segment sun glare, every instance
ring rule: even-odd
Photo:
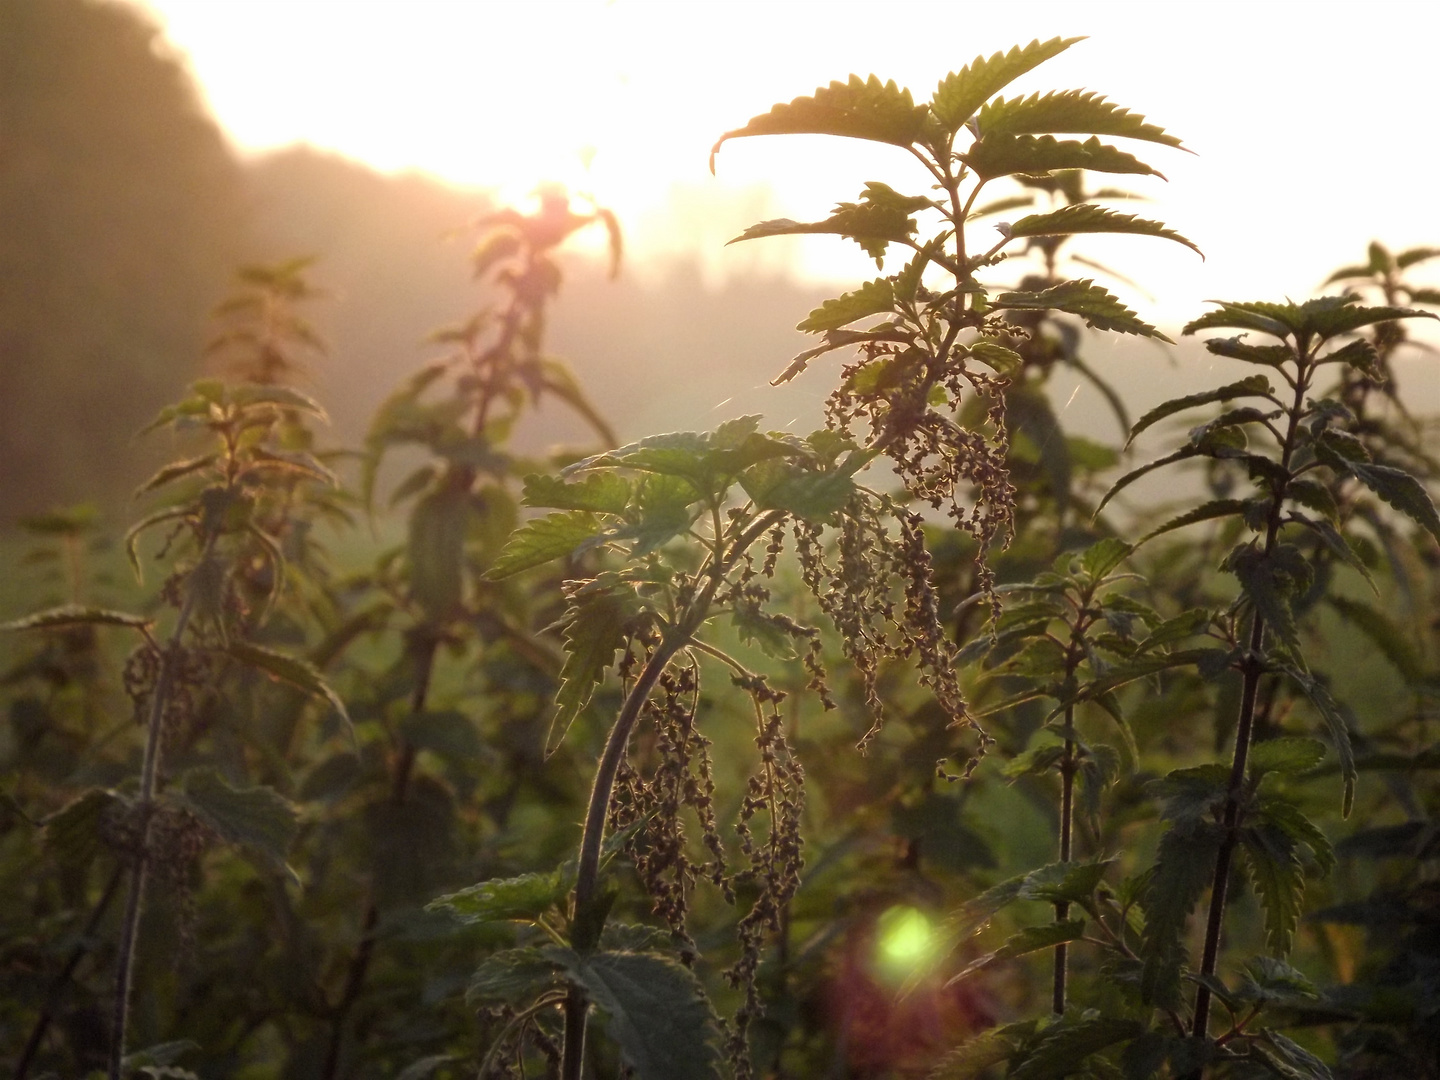
[[[642,3],[631,0],[514,3],[374,2],[339,5],[320,0],[254,6],[249,0],[135,0],[156,13],[193,68],[214,111],[241,150],[257,151],[303,141],[390,171],[415,170],[519,200],[548,180],[588,194],[620,215],[635,264],[698,254],[727,273],[781,266],[813,279],[852,281],[874,275],[873,262],[833,237],[723,247],[754,220],[744,213],[760,205],[768,215],[814,219],[873,179],[921,192],[928,181],[902,149],[843,140],[762,138],[727,144],[712,178],[706,167],[713,140],[755,114],[853,71],[895,79],[925,99],[940,77],[980,54],[1056,34],[1090,37],[1006,92],[1075,86],[1099,91],[1179,134],[1198,156],[1168,150],[1151,155],[1172,184],[1145,177],[1131,187],[1157,204],[1155,214],[1198,242],[1210,258],[1205,264],[1179,248],[1131,238],[1112,244],[1125,271],[1144,282],[1172,318],[1189,318],[1207,296],[1312,292],[1324,271],[1378,237],[1395,249],[1435,241],[1440,211],[1421,177],[1440,175],[1440,152],[1419,109],[1429,97],[1425,35],[1398,32],[1414,9],[1376,0],[1360,22],[1296,18],[1294,5],[1259,1],[1246,5],[1246,30],[1240,37],[1198,4],[1025,2],[989,5],[982,20],[970,18],[975,6],[931,0],[895,0],[882,14],[854,3]],[[1387,58],[1374,87],[1329,77],[1359,56]],[[1307,180],[1291,167],[1296,159],[1319,171]],[[1398,105],[1374,110],[1376,94]]]
[[[877,921],[876,942],[877,964],[881,973],[888,979],[902,981],[924,966],[932,959],[934,932],[929,918],[917,908],[906,906],[897,906],[886,910]]]

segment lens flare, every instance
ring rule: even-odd
[[[927,964],[931,958],[934,933],[930,920],[923,912],[911,906],[896,906],[885,911],[877,920],[876,937],[878,968],[887,978],[903,980]]]

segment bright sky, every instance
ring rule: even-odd
[[[1201,311],[1204,298],[1272,299],[1309,296],[1336,265],[1360,260],[1371,237],[1395,248],[1440,242],[1440,140],[1435,137],[1435,58],[1440,6],[1419,2],[1170,2],[899,0],[873,3],[724,0],[584,0],[493,3],[427,0],[135,0],[156,12],[197,76],[216,115],[240,148],[259,151],[303,140],[388,170],[418,169],[453,181],[526,193],[542,178],[588,187],[620,214],[637,261],[697,250],[712,273],[782,265],[808,277],[850,282],[874,275],[874,266],[850,243],[829,237],[760,241],[725,249],[722,242],[760,217],[818,218],[873,178],[919,193],[927,179],[903,150],[848,140],[768,137],[727,143],[712,179],[706,159],[714,138],[760,111],[854,72],[896,79],[926,101],[940,77],[983,53],[1058,35],[1090,36],[1005,91],[1087,88],[1104,94],[1181,137],[1196,156],[1146,144],[1127,145],[1170,178],[1131,181],[1154,204],[1139,209],[1194,239],[1209,256],[1205,263],[1180,246],[1138,237],[1087,244],[1087,252],[1144,283],[1156,302],[1132,292],[1126,298],[1170,326]]]

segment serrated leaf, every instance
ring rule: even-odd
[[[325,699],[348,728],[352,724],[345,704],[316,667],[305,659],[291,656],[242,640],[232,640],[225,647],[225,652],[235,659],[259,670],[275,679],[292,685],[310,695]]]
[[[511,576],[574,552],[583,546],[599,542],[602,529],[601,520],[590,511],[572,511],[567,513],[553,514],[525,523],[515,532],[484,575],[496,581]]]
[[[619,515],[624,513],[630,501],[633,486],[630,481],[614,472],[594,472],[577,481],[567,481],[559,477],[535,474],[525,477],[522,502],[527,506]]]
[[[1034,1020],[1022,1023],[1007,1025],[986,1030],[948,1053],[928,1076],[927,1080],[979,1080],[989,1068],[1009,1059],[1031,1035],[1035,1026]]]
[[[1296,667],[1282,665],[1281,669],[1297,684],[1320,713],[1340,760],[1344,789],[1342,801],[1342,816],[1348,817],[1353,803],[1354,787],[1358,775],[1350,735],[1351,722],[1346,709],[1332,697],[1327,688],[1307,672]]]
[[[926,106],[916,106],[909,90],[899,88],[893,81],[883,83],[873,74],[866,81],[852,74],[846,83],[835,81],[807,96],[797,97],[787,104],[777,104],[767,113],[754,117],[744,126],[725,133],[713,146],[710,155],[710,170],[714,172],[715,158],[722,145],[731,138],[776,134],[818,134],[856,138],[908,147],[919,137],[928,110]]]
[[[1296,590],[1294,581],[1274,551],[1268,554],[1250,544],[1237,549],[1226,561],[1225,568],[1231,571],[1240,582],[1244,595],[1252,603],[1256,618],[1263,619],[1265,626],[1278,641],[1285,654],[1300,663],[1302,652],[1291,599]]]
[[[1304,872],[1293,841],[1278,830],[1261,826],[1248,825],[1240,830],[1240,844],[1249,872],[1250,881],[1264,909],[1267,947],[1277,956],[1283,956],[1289,951],[1298,921],[1304,889]]]
[[[1383,384],[1387,379],[1379,364],[1379,356],[1374,344],[1365,338],[1356,338],[1342,346],[1318,358],[1316,363],[1343,363],[1377,384]]]
[[[165,522],[185,518],[190,515],[191,509],[185,506],[160,509],[146,516],[131,526],[125,534],[124,545],[127,557],[137,578],[143,580],[143,573],[137,550],[139,538],[145,530]]]
[[[785,218],[764,221],[750,227],[726,244],[731,244],[754,239],[783,235],[827,234],[838,235],[854,240],[879,263],[885,253],[888,243],[908,240],[918,228],[911,212],[896,205],[870,202],[840,204],[829,218],[818,222],[804,223]],[[930,200],[920,200],[925,205]]]
[[[277,792],[267,787],[234,788],[213,768],[190,771],[181,779],[179,802],[226,842],[244,847],[259,855],[274,869],[287,872],[286,857],[298,831],[298,816],[294,807]]]
[[[1262,375],[1254,375],[1242,380],[1213,389],[1169,400],[1147,411],[1131,428],[1127,441],[1127,447],[1142,432],[1157,422],[1174,414],[1196,406],[1218,402],[1224,402],[1243,397],[1272,397],[1273,389],[1268,379]]]
[[[1137,547],[1163,534],[1198,522],[1226,517],[1243,516],[1251,504],[1248,500],[1220,499],[1207,502],[1167,521],[1148,532],[1135,543]]]
[[[854,481],[842,472],[820,471],[787,461],[771,460],[756,464],[742,473],[739,479],[742,487],[760,509],[785,511],[808,521],[823,522],[843,508],[855,491]]]
[[[980,109],[978,124],[981,134],[1046,134],[1057,133],[1114,136],[1153,142],[1176,148],[1181,147],[1181,139],[1167,133],[1161,127],[1146,122],[1145,117],[1118,106],[1096,93],[1079,90],[1070,90],[990,101]]]
[[[515,921],[532,921],[564,900],[569,890],[569,883],[556,871],[544,873],[529,873],[511,878],[483,882],[437,898],[426,905],[426,911],[445,911],[464,923]]]
[[[558,982],[559,965],[539,947],[531,946],[505,950],[488,956],[479,966],[472,977],[465,996],[467,1005],[485,1001],[497,1001],[524,1008]]]
[[[1043,43],[1037,39],[1022,48],[1018,46],[1011,48],[1008,53],[995,52],[988,59],[979,56],[958,72],[951,73],[940,81],[929,107],[947,132],[954,134],[987,101],[1014,80],[1084,38],[1080,37],[1066,38],[1055,37]]]
[[[1090,862],[1056,862],[1026,875],[1019,898],[1054,903],[1081,903],[1088,900],[1113,864],[1113,858]]]
[[[546,743],[548,755],[556,750],[575,719],[588,703],[623,644],[632,609],[626,597],[610,591],[603,591],[574,599],[567,613],[567,623],[564,631],[565,655],[555,700],[555,709]]]
[[[1131,544],[1114,537],[1107,537],[1096,542],[1082,552],[1080,556],[1080,564],[1083,571],[1094,581],[1103,580],[1133,552],[1134,548]]]
[[[230,399],[236,406],[247,407],[267,404],[307,413],[324,422],[329,423],[328,415],[322,406],[310,396],[289,387],[271,384],[248,384],[230,388]]]
[[[152,620],[124,612],[73,604],[69,604],[39,612],[21,618],[0,623],[0,632],[16,632],[43,629],[51,629],[81,625],[108,625],[142,629],[151,625]]]
[[[968,348],[969,353],[1001,374],[1008,376],[1016,374],[1023,368],[1024,360],[1022,356],[1013,350],[984,340],[972,343]]]
[[[1384,502],[1413,521],[1440,543],[1440,515],[1425,488],[1416,478],[1399,468],[1379,464],[1351,461],[1345,463],[1351,473]]]
[[[1000,948],[973,961],[948,981],[947,986],[960,982],[993,963],[1014,958],[1061,944],[1077,940],[1083,936],[1085,921],[1082,917],[1026,928],[1008,938]]]
[[[1093,137],[1083,142],[1075,140],[1057,140],[1052,136],[985,134],[959,157],[983,181],[1019,174],[1036,175],[1071,169],[1119,174],[1164,176],[1132,155]]]
[[[1084,1058],[1118,1043],[1139,1037],[1145,1030],[1144,1024],[1133,1020],[1104,1017],[1094,1017],[1073,1022],[1063,1020],[1046,1029],[1031,1046],[1027,1055],[1008,1075],[1011,1080],[1058,1080],[1079,1073],[1085,1066]]]
[[[1092,233],[1111,233],[1148,235],[1171,240],[1190,248],[1203,257],[1203,253],[1194,243],[1161,223],[1120,213],[1092,204],[1073,204],[1049,213],[1029,215],[1018,220],[1009,227],[1010,237],[1030,237]]]
[[[992,308],[1000,309],[1061,311],[1081,317],[1092,328],[1154,338],[1169,342],[1168,338],[1140,319],[1117,298],[1091,280],[1067,281],[1038,292],[1016,291],[1001,293],[991,303]]]
[[[619,1045],[622,1056],[640,1080],[719,1080],[719,1057],[715,1046],[716,1030],[712,1012],[702,986],[693,973],[668,957],[624,952],[599,952],[584,957],[571,953],[568,971],[607,1017],[607,1030]]]
[[[1293,776],[1308,772],[1317,767],[1324,758],[1327,752],[1323,743],[1313,739],[1295,736],[1280,736],[1251,744],[1247,766],[1253,775],[1270,772]]]
[[[797,325],[796,329],[810,334],[836,330],[867,316],[890,313],[894,306],[894,295],[892,282],[888,279],[877,279],[863,285],[860,289],[826,301],[818,308],[811,311],[808,317]]]
[[[1145,920],[1141,952],[1144,962],[1141,979],[1142,1001],[1173,1008],[1178,1004],[1180,971],[1185,955],[1183,940],[1186,923],[1198,900],[1213,878],[1215,861],[1223,836],[1221,829],[1212,822],[1191,818],[1176,821],[1161,838],[1155,866],[1146,886],[1143,901]]]
[[[112,791],[93,787],[44,820],[43,840],[45,850],[63,863],[74,865],[85,865],[102,848],[102,819],[114,810],[128,808],[128,800]]]
[[[782,660],[794,660],[797,655],[796,641],[784,627],[787,621],[760,611],[738,608],[732,612],[731,617],[741,641],[748,645],[756,645],[769,656]]]

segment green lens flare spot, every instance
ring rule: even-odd
[[[903,979],[931,960],[935,935],[930,919],[918,909],[908,906],[896,906],[885,911],[877,921],[876,936],[878,965],[882,973],[889,977]]]

